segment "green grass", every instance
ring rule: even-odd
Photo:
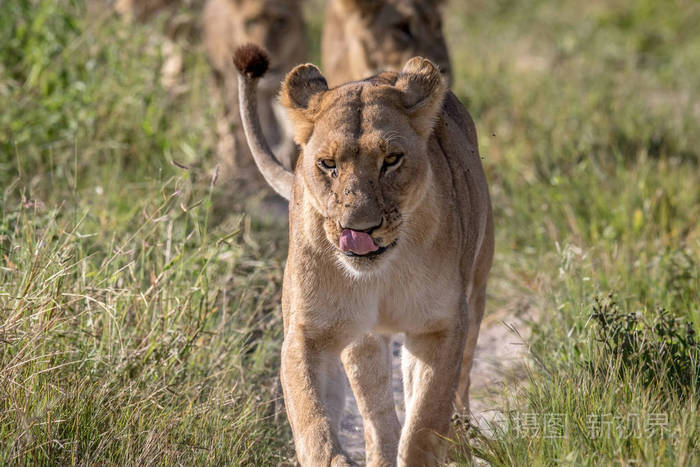
[[[163,21],[127,27],[109,13],[89,15],[82,0],[8,0],[0,17],[0,330],[0,464],[278,464],[293,455],[285,415],[280,411],[277,369],[281,339],[280,282],[286,247],[286,228],[240,209],[241,202],[212,181],[215,117],[219,111],[206,62],[195,43],[179,40],[185,57],[184,91],[174,95],[160,85],[159,71],[163,61],[158,33]],[[661,308],[684,329],[700,330],[700,134],[697,129],[700,118],[700,8],[695,1],[524,2],[452,1],[445,23],[455,69],[455,91],[475,117],[496,214],[497,250],[487,306],[492,310],[527,304],[537,318],[529,341],[532,363],[526,381],[512,389],[503,419],[488,435],[459,427],[453,454],[466,464],[465,447],[471,443],[474,457],[497,465],[610,464],[696,465],[700,460],[700,399],[693,384],[676,375],[668,363],[695,355],[655,329]],[[640,321],[615,335],[595,323],[596,300],[613,292],[619,316],[638,316]],[[657,429],[648,433],[615,427],[592,437],[594,423],[632,419],[646,429],[655,420]],[[322,22],[315,0],[307,10],[314,56]],[[637,333],[643,338],[629,355],[614,345]],[[545,417],[561,421],[554,436],[544,430]]]

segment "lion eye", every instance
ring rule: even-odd
[[[336,164],[335,160],[331,159],[322,159],[320,160],[319,161],[319,165],[324,169],[331,170],[329,169],[334,169],[336,168]]]
[[[401,159],[404,155],[401,153],[390,153],[384,160],[384,166],[387,167],[393,166],[397,164]]]

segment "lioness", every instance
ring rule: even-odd
[[[330,89],[319,69],[310,64],[297,66],[285,78],[280,97],[293,123],[301,154],[294,173],[278,164],[261,131],[256,106],[256,87],[268,64],[263,50],[250,44],[237,50],[234,60],[240,72],[239,95],[243,126],[255,161],[266,180],[279,194],[290,200],[290,242],[283,286],[284,339],[281,362],[281,381],[299,462],[304,466],[351,465],[336,436],[343,406],[342,361],[364,421],[367,462],[371,465],[435,465],[443,459],[456,390],[465,403],[467,399],[468,376],[484,305],[486,284],[494,249],[492,214],[487,184],[479,155],[475,127],[470,115],[448,88],[436,65],[420,56],[409,60],[400,73],[388,72]],[[392,396],[390,355],[387,335],[405,332],[402,366],[407,414],[401,431]]]
[[[447,48],[442,30],[441,10],[446,0],[388,0],[379,2],[374,0],[329,0],[326,9],[326,15],[321,47],[323,67],[330,84],[336,85],[355,80],[359,80],[385,70],[399,71],[406,61],[415,56],[423,56],[435,63],[450,81],[451,69]]]
[[[236,79],[237,75],[231,59],[237,46],[250,42],[263,46],[273,54],[270,72],[260,83],[260,92],[258,96],[258,106],[266,139],[277,149],[286,168],[291,168],[296,152],[290,129],[286,128],[286,120],[277,100],[280,84],[286,73],[296,65],[305,61],[307,57],[306,34],[302,11],[302,0],[208,0],[203,12],[204,48],[215,72],[217,84],[224,103],[225,115],[219,125],[219,157],[223,166],[232,172],[226,176],[235,176],[237,184],[260,176],[247,147],[239,119]]]

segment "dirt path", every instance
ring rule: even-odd
[[[499,403],[502,399],[504,386],[513,384],[524,377],[524,359],[525,347],[522,340],[527,337],[527,307],[508,307],[485,317],[481,328],[471,375],[472,381],[470,392],[472,415],[480,426],[485,427],[486,422],[494,420],[498,413]],[[346,413],[341,423],[340,441],[350,456],[358,463],[364,464],[364,443],[362,423],[352,392],[346,380]],[[396,336],[392,344],[394,397],[400,421],[403,423],[404,413],[403,392],[400,365],[401,337]]]

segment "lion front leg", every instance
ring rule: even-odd
[[[395,466],[401,427],[396,412],[393,398],[390,337],[373,334],[367,334],[347,347],[342,354],[342,360],[363,420],[365,440],[366,461],[368,466],[375,467]]]
[[[459,374],[466,331],[465,325],[460,323],[451,329],[423,334],[407,334],[402,358],[406,399],[406,419],[400,440],[398,462],[400,466],[430,466],[437,465],[444,459],[446,451],[445,437],[449,434],[450,422]]]
[[[338,374],[339,354],[316,341],[304,338],[302,330],[290,328],[286,334],[282,349],[281,376],[286,408],[293,434],[298,459],[301,466],[329,466],[338,467],[354,465],[341,448],[337,435],[337,427],[338,407],[333,403],[332,388],[337,387],[335,380]]]

